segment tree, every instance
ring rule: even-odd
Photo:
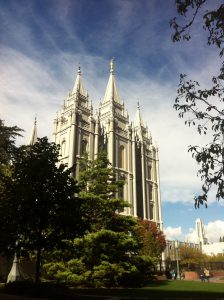
[[[224,97],[224,65],[223,60],[218,75],[214,75],[211,81],[211,86],[206,88],[201,88],[199,82],[187,79],[187,75],[180,74],[180,81],[175,102],[174,107],[179,113],[179,118],[186,118],[185,124],[191,126],[195,126],[200,134],[212,133],[211,141],[205,147],[193,146],[189,146],[189,150],[200,166],[198,173],[203,183],[201,195],[195,197],[195,207],[199,207],[202,203],[207,207],[207,201],[208,193],[213,186],[216,188],[216,200],[224,199],[224,179],[223,175],[224,169],[224,111],[223,107]],[[170,25],[174,29],[173,40],[175,42],[192,39],[190,30],[196,19],[202,15],[202,27],[208,33],[207,42],[208,46],[216,46],[219,50],[219,57],[223,58],[224,49],[223,45],[224,41],[224,4],[217,6],[216,2],[211,3],[214,9],[206,10],[205,4],[209,2],[206,0],[176,0],[176,5],[178,14],[187,21],[181,26],[176,17],[171,20]],[[187,19],[190,14],[190,20]]]
[[[8,186],[11,182],[11,178],[12,164],[14,158],[17,152],[17,148],[15,144],[16,138],[20,136],[23,130],[16,126],[8,127],[10,126],[5,126],[3,120],[0,119],[0,202],[2,203],[5,198],[5,194]],[[8,226],[0,226],[0,235],[1,239],[0,248],[1,253],[3,249],[9,242],[14,240],[14,220],[13,216],[14,212],[12,206],[7,206],[7,210],[3,210],[0,204],[0,219],[3,220],[4,218],[4,214],[8,215],[10,211],[13,213]]]
[[[117,231],[119,227],[119,231],[128,230],[127,222],[130,222],[130,230],[136,222],[133,217],[128,217],[117,214],[118,211],[122,211],[130,205],[125,200],[117,197],[124,185],[124,180],[117,179],[115,171],[110,164],[105,151],[100,151],[97,158],[92,161],[88,160],[87,157],[81,160],[80,165],[79,185],[80,189],[79,195],[82,200],[83,198],[82,213],[83,220],[89,223],[89,231],[94,232],[100,230],[98,229],[106,228],[114,230],[115,225]]]
[[[180,265],[188,270],[198,268],[206,263],[208,259],[207,255],[203,254],[201,250],[196,248],[193,248],[187,245],[181,245],[179,249]]]
[[[66,253],[66,259],[62,253],[61,259],[55,258],[45,266],[46,271],[49,278],[80,285],[81,284],[98,287],[104,286],[108,287],[131,284],[142,284],[145,278],[146,272],[153,263],[151,258],[139,255],[141,245],[135,235],[137,220],[131,216],[127,216],[117,213],[129,206],[127,202],[117,196],[124,183],[122,180],[117,180],[115,171],[111,166],[107,158],[107,154],[103,151],[98,154],[97,160],[89,161],[86,156],[80,163],[80,179],[79,183],[80,189],[79,197],[83,201],[80,211],[83,219],[88,229],[84,236],[67,242],[67,249],[70,250],[70,257]]]
[[[140,253],[143,255],[153,257],[157,259],[158,260],[165,249],[166,248],[166,244],[165,237],[162,231],[158,228],[156,223],[151,221],[138,219],[138,227],[136,233],[139,240],[142,244],[142,247]]]
[[[62,240],[77,237],[82,229],[79,214],[79,199],[73,195],[78,192],[77,185],[71,176],[71,170],[62,165],[56,166],[59,162],[59,148],[53,143],[49,143],[47,138],[40,138],[34,145],[28,146],[20,146],[13,165],[11,178],[6,185],[4,196],[0,198],[1,213],[0,224],[2,228],[7,230],[9,224],[14,231],[10,234],[14,237],[8,245],[4,245],[5,248],[14,248],[17,239],[19,249],[36,255],[36,281],[39,281],[40,271],[41,255],[43,251],[48,251],[62,246]]]
[[[9,127],[4,125],[4,121],[0,119],[0,191],[3,187],[5,176],[10,176],[10,169],[13,157],[14,157],[17,150],[17,148],[15,144],[15,138],[21,136],[22,129],[21,129],[16,126]]]
[[[0,118],[0,167],[2,168],[3,165],[6,165],[10,163],[15,154],[17,148],[15,145],[15,141],[16,137],[21,136],[21,132],[24,131],[16,126],[9,127],[4,125],[3,119],[2,121]]]

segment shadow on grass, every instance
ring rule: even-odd
[[[141,288],[101,288],[97,289],[89,288],[76,288],[61,284],[49,283],[43,283],[37,284],[30,282],[17,282],[5,285],[0,290],[3,293],[21,295],[31,297],[52,299],[59,300],[74,300],[72,299],[81,300],[85,300],[90,299],[94,300],[98,299],[105,300],[115,296],[115,299],[129,300],[172,300],[176,299],[181,300],[191,300],[195,299],[200,300],[224,300],[224,285],[216,284],[201,285],[193,282],[172,282],[168,280],[166,281],[156,281],[148,283],[147,287]],[[197,290],[198,286],[202,290]]]

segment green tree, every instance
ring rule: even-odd
[[[189,150],[200,166],[198,173],[203,183],[201,195],[195,196],[195,207],[199,207],[202,203],[207,207],[207,199],[208,193],[213,186],[216,188],[216,200],[224,199],[224,180],[223,176],[224,168],[224,111],[223,107],[224,95],[224,69],[223,56],[224,50],[223,46],[224,40],[224,4],[218,4],[218,2],[209,2],[206,0],[176,0],[177,13],[179,14],[180,18],[184,19],[184,23],[180,25],[180,20],[175,17],[171,20],[170,25],[174,29],[173,40],[175,42],[191,39],[191,29],[197,19],[197,26],[202,25],[201,27],[207,32],[207,45],[212,46],[217,46],[221,60],[220,72],[212,77],[210,86],[206,88],[201,88],[199,82],[188,79],[186,75],[180,74],[180,81],[174,107],[178,112],[180,118],[186,118],[185,124],[196,127],[199,134],[211,133],[211,141],[205,147],[193,146],[189,146]]]
[[[9,176],[10,172],[11,164],[17,150],[17,148],[15,144],[15,141],[17,137],[21,136],[22,129],[21,129],[16,126],[9,127],[4,125],[4,121],[0,119],[0,190],[3,188],[5,176]]]
[[[128,231],[128,224],[132,228],[131,224],[137,224],[133,217],[125,217],[116,213],[123,210],[130,205],[122,198],[118,198],[117,196],[123,188],[124,184],[124,180],[118,180],[115,172],[108,160],[106,152],[100,151],[97,158],[95,160],[91,161],[86,158],[82,159],[80,163],[80,172],[79,183],[80,191],[79,195],[82,200],[83,198],[82,212],[82,216],[85,222],[89,223],[89,231],[94,232],[104,228],[115,230],[114,226],[116,226],[116,231],[122,231],[124,230]],[[117,222],[114,222],[115,218]],[[130,224],[126,223],[130,222]]]
[[[143,283],[146,272],[153,262],[151,258],[147,257],[139,256],[139,253],[141,245],[134,234],[137,224],[137,220],[131,216],[127,216],[117,213],[129,206],[127,202],[117,197],[120,189],[123,188],[124,182],[116,179],[117,175],[108,160],[105,152],[100,152],[97,159],[90,161],[86,158],[81,161],[80,166],[80,191],[79,196],[82,201],[81,212],[82,217],[88,229],[84,236],[67,242],[67,249],[71,250],[70,260],[62,255],[60,262],[57,257],[53,262],[49,263],[45,266],[49,278],[79,284],[98,286],[117,286],[123,284],[138,284]]]
[[[21,136],[21,132],[24,131],[16,126],[9,127],[4,125],[3,119],[2,121],[0,118],[0,166],[2,169],[3,165],[8,165],[11,161],[15,154],[17,148],[15,144],[15,141],[17,137]]]
[[[181,245],[179,249],[179,253],[180,263],[181,267],[186,269],[189,270],[193,269],[198,268],[206,263],[208,259],[207,255],[203,254],[201,250],[196,248],[193,248],[187,245]]]
[[[22,146],[18,151],[12,170],[11,179],[7,182],[4,197],[1,197],[0,202],[1,210],[0,227],[7,229],[8,224],[14,230],[12,234],[14,237],[8,245],[4,245],[5,248],[14,248],[16,239],[18,242],[18,248],[36,255],[36,281],[38,281],[40,274],[41,256],[42,252],[60,248],[62,244],[62,239],[74,238],[79,234],[82,229],[79,214],[79,199],[73,195],[78,192],[77,185],[70,176],[71,170],[62,165],[56,166],[59,162],[59,148],[53,143],[49,143],[47,138],[41,138],[33,146]]]
[[[21,129],[16,126],[8,127],[10,126],[5,126],[4,121],[0,119],[0,202],[3,203],[8,186],[11,182],[11,177],[10,179],[12,168],[12,164],[17,151],[17,148],[15,143],[17,137],[21,136],[22,129]],[[13,216],[14,214],[13,208],[10,204],[7,208],[7,210],[3,210],[0,203],[0,219],[3,220],[5,215],[9,215],[9,211],[13,213],[8,226],[0,226],[0,240],[1,238],[0,246],[0,252],[2,252],[5,245],[9,245],[10,241],[16,240],[14,238],[14,224],[13,226],[14,220]]]

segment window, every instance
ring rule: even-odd
[[[148,179],[150,179],[151,181],[152,177],[151,174],[152,168],[150,164],[149,163],[147,167],[148,173]]]
[[[125,165],[125,149],[123,145],[121,147],[120,145],[119,152],[119,166],[117,167],[124,169]]]
[[[65,138],[62,142],[61,147],[61,155],[64,156],[65,156],[66,150],[66,143]]]
[[[151,202],[152,198],[152,186],[151,183],[148,187],[148,193],[149,199]]]
[[[123,186],[119,188],[118,194],[118,198],[124,199],[124,186]],[[124,212],[124,208],[120,208],[118,211],[119,213],[123,213]]]
[[[150,219],[151,220],[155,219],[154,218],[154,213],[153,212],[154,208],[153,204],[150,204],[149,209],[150,207],[150,213],[149,211]]]
[[[86,140],[84,140],[86,139],[82,140],[81,145],[81,155],[84,155],[87,151],[87,144],[88,144]]]

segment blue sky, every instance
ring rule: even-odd
[[[161,194],[162,199],[164,228],[169,239],[192,239],[195,218],[202,218],[210,241],[216,241],[220,236],[224,236],[223,201],[217,203],[211,193],[208,208],[194,209],[194,194],[200,192],[200,181],[197,177],[197,166],[187,151],[188,145],[207,143],[205,137],[200,137],[193,128],[187,128],[172,107],[174,103],[180,73],[186,73],[192,78],[198,80],[205,86],[209,84],[212,74],[217,73],[220,62],[215,48],[206,46],[206,36],[199,21],[192,30],[192,42],[172,43],[169,20],[176,15],[174,0],[27,0],[0,0],[0,65],[1,69],[0,88],[1,97],[0,106],[0,116],[7,125],[17,125],[25,130],[24,138],[20,142],[27,143],[35,116],[37,116],[39,137],[46,135],[51,138],[53,119],[73,85],[79,63],[82,69],[84,86],[88,91],[96,109],[104,94],[109,74],[109,59],[115,57],[115,75],[120,95],[133,121],[138,99],[140,102],[143,119],[147,122],[154,141],[159,146],[160,156]],[[215,0],[208,3],[215,6],[219,1]]]

